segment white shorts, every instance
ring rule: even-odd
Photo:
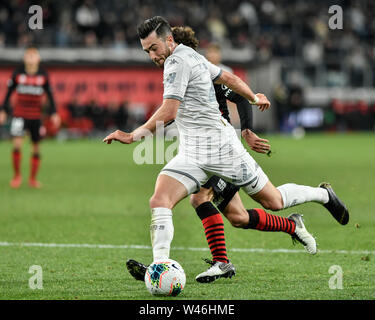
[[[188,154],[184,152],[180,152],[161,170],[160,174],[164,174],[176,179],[184,185],[189,194],[199,191],[200,187],[213,175],[218,176],[231,183],[243,189],[247,194],[251,195],[259,192],[269,180],[267,176],[256,162],[250,155],[243,146],[240,140],[235,136],[233,140],[229,140],[203,159],[202,155]]]

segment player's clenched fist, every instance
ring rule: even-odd
[[[261,111],[267,110],[270,106],[270,102],[267,97],[264,94],[258,93],[256,95],[256,100],[253,102],[251,102],[259,107],[257,108]]]
[[[130,144],[134,142],[133,135],[134,134],[124,132],[120,130],[116,130],[103,139],[103,142],[106,142],[107,144],[111,144],[113,140],[118,141],[124,144]]]

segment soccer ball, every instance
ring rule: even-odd
[[[148,290],[152,295],[175,296],[181,293],[185,286],[186,281],[186,277],[185,273],[183,269],[179,263],[171,259],[165,259],[158,261],[154,261],[147,269],[145,276],[145,283]]]

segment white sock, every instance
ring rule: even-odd
[[[169,259],[170,245],[172,241],[174,233],[174,229],[172,217],[172,211],[167,208],[151,208],[152,216],[150,230],[151,240],[153,251],[153,261],[163,259]]]
[[[328,192],[324,189],[319,187],[313,187],[288,183],[277,187],[281,194],[283,201],[284,209],[287,208],[308,202],[317,202],[323,204],[327,203],[329,200]]]

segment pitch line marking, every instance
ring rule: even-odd
[[[62,244],[54,243],[27,243],[5,242],[0,242],[0,247],[42,247],[65,248],[81,248],[104,249],[127,249],[150,250],[153,248],[151,246],[141,245],[122,245],[100,244]],[[306,253],[306,250],[292,249],[286,249],[282,248],[276,249],[252,248],[233,248],[226,250],[229,252],[266,253]],[[375,251],[367,250],[318,250],[318,253],[341,254],[375,254]],[[172,247],[171,250],[187,251],[209,251],[208,248],[180,247]]]

